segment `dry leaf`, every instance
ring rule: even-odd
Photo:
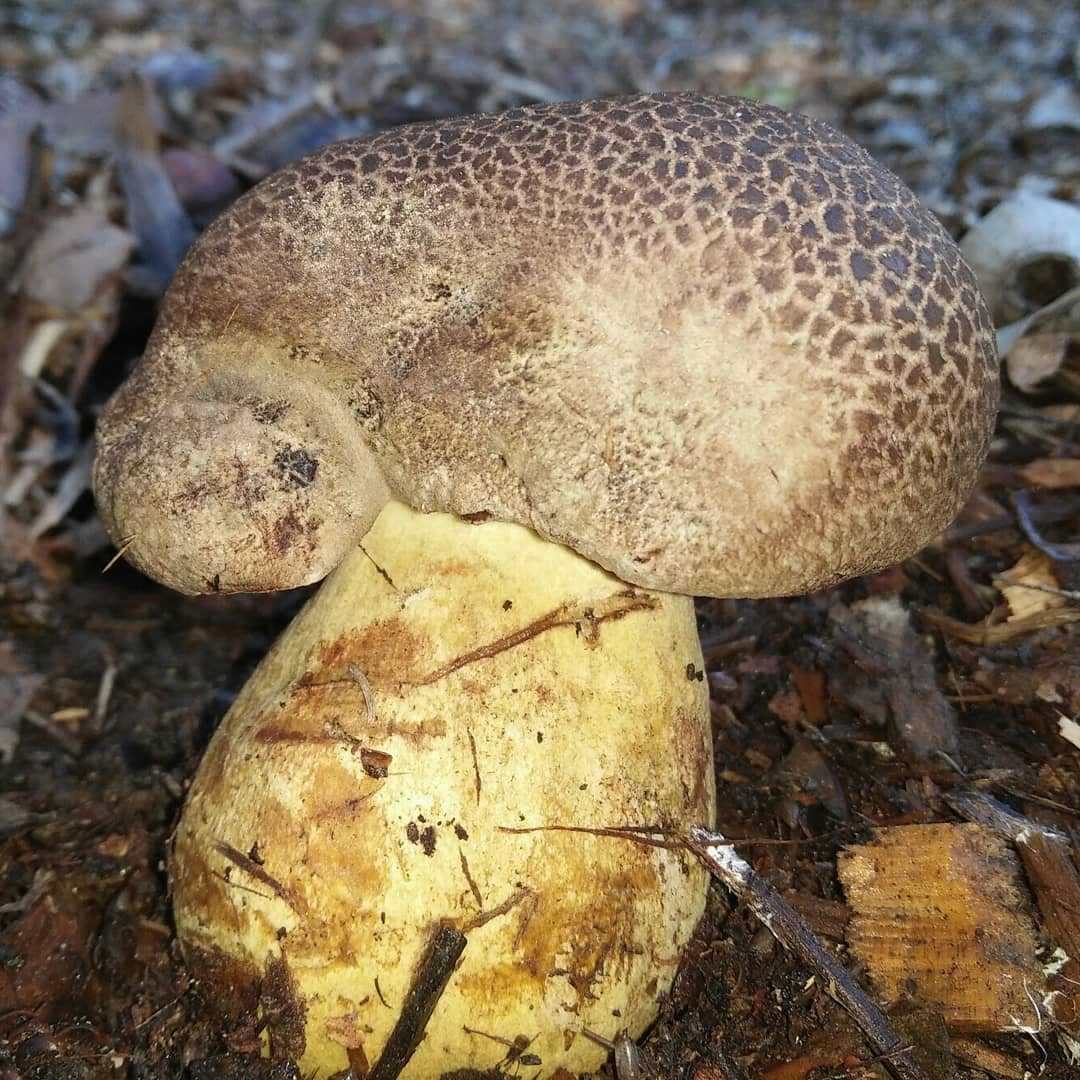
[[[1046,589],[1055,590],[1060,588],[1049,556],[1033,548],[1027,548],[1018,562],[1009,570],[995,577],[994,584],[1002,593],[1011,611],[1005,622],[1015,622],[1065,605],[1065,598]]]
[[[1062,402],[1044,406],[1038,410],[1041,415],[1062,423],[1075,423],[1080,420],[1080,404]]]
[[[847,607],[837,602],[830,608],[829,617],[841,646],[855,663],[855,671],[838,664],[829,685],[871,724],[887,715],[909,759],[927,760],[941,754],[955,755],[958,744],[955,713],[938,687],[933,651],[911,625],[909,612],[897,596],[872,597]]]
[[[1080,486],[1080,459],[1054,458],[1044,458],[1030,462],[1018,471],[1025,482],[1033,486],[1044,488],[1067,488]]]
[[[1060,332],[1032,333],[1020,338],[1009,351],[1005,359],[1009,379],[1016,388],[1024,392],[1032,392],[1041,382],[1057,373],[1064,360],[1071,335]]]
[[[126,264],[133,245],[131,234],[109,222],[101,210],[83,206],[65,216],[54,218],[36,239],[28,255],[23,287],[27,297],[66,313],[75,314],[92,300],[106,281]]]
[[[0,645],[0,762],[10,763],[14,755],[18,742],[19,725],[25,710],[29,705],[34,695],[45,680],[43,675],[25,669],[21,661],[15,654],[13,645],[8,641]]]
[[[1044,130],[1054,128],[1068,128],[1080,131],[1080,97],[1068,81],[1062,80],[1035,100],[1029,109],[1024,122],[1027,130]]]
[[[196,232],[179,199],[160,157],[156,108],[156,95],[146,79],[134,76],[124,85],[117,111],[117,175],[125,197],[128,223],[138,242],[138,264],[129,276],[128,285],[143,295],[158,296],[164,292],[181,260],[195,238]]]

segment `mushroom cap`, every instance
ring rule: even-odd
[[[582,553],[628,582],[657,590],[718,596],[783,595],[813,590],[908,557],[945,527],[966,500],[988,445],[999,391],[992,325],[973,277],[942,227],[901,182],[848,139],[819,121],[743,100],[679,93],[540,106],[401,128],[328,147],[265,180],[208,228],[177,274],[143,361],[102,416],[94,484],[106,525],[139,567],[184,592],[287,588],[322,577],[361,536],[391,494],[419,509],[516,521]],[[281,461],[306,461],[300,480]]]

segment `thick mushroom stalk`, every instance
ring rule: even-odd
[[[819,122],[742,100],[674,94],[553,105],[413,126],[329,147],[265,180],[210,227],[180,269],[133,384],[102,415],[94,483],[106,525],[134,562],[161,581],[187,592],[281,589],[318,578],[365,532],[389,493],[418,508],[520,522],[592,559],[631,584],[687,594],[761,596],[809,591],[907,557],[944,528],[968,495],[986,450],[997,400],[998,375],[991,324],[973,278],[951,240],[902,183],[846,138]]]
[[[714,794],[708,698],[691,599],[630,588],[585,559],[514,524],[468,524],[444,514],[422,515],[393,501],[264,659],[214,736],[185,805],[171,864],[177,929],[190,963],[217,1001],[252,1007],[260,997],[276,1052],[298,1057],[303,1073],[324,1076],[380,1054],[437,927],[450,923],[467,934],[468,946],[431,1019],[407,1077],[430,1080],[463,1068],[492,1069],[525,1044],[542,1077],[593,1071],[607,1054],[582,1032],[639,1034],[653,1019],[706,902],[706,873],[686,851],[657,849],[606,836],[536,827],[674,826],[712,823]]]

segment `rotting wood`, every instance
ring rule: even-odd
[[[1041,999],[1044,980],[1036,955],[1038,939],[1018,861],[1010,847],[991,831],[975,824],[905,825],[876,831],[873,841],[850,848],[838,859],[838,872],[853,913],[847,934],[852,953],[864,964],[875,987],[888,1003],[906,1001],[939,1007],[951,1031],[992,1032],[1039,1026],[1034,1002]]]
[[[444,925],[437,930],[402,1006],[401,1013],[380,1056],[369,1073],[368,1080],[396,1080],[404,1070],[423,1037],[428,1022],[442,995],[467,944],[467,937],[458,929]]]

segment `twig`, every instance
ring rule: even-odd
[[[824,947],[805,922],[774,888],[740,857],[722,835],[694,826],[686,835],[686,844],[721,881],[744,902],[780,943],[819,974],[829,995],[849,1012],[886,1068],[896,1080],[927,1080],[926,1074],[911,1056],[910,1049],[894,1030],[883,1013],[832,954]]]
[[[119,548],[99,573],[105,574],[122,558],[136,539],[136,535],[131,535],[121,539]]]
[[[1010,589],[1025,589],[1040,592],[1075,601],[1080,600],[1080,590],[1069,590],[1041,584],[1020,581],[1018,582],[1007,582]]]
[[[95,701],[92,723],[92,731],[98,735],[104,733],[106,726],[106,718],[118,671],[118,666],[112,658],[108,658],[100,680]]]
[[[467,944],[466,936],[454,927],[443,926],[437,931],[402,1007],[401,1013],[379,1058],[371,1070],[368,1080],[396,1080],[405,1068],[423,1037],[426,1026]]]
[[[1062,607],[1036,612],[1032,615],[991,626],[983,624],[968,624],[954,619],[932,608],[921,608],[918,613],[924,619],[950,636],[976,645],[989,646],[1003,644],[1023,635],[1080,621],[1080,611],[1074,608]]]
[[[944,537],[947,544],[955,544],[983,535],[1016,527],[1015,515],[1005,514],[948,529]],[[1046,502],[1029,508],[1029,520],[1042,524],[1055,523],[1069,518],[1080,512],[1080,497],[1074,496]]]
[[[1059,544],[1046,540],[1037,529],[1032,517],[1031,492],[1025,489],[1012,493],[1011,500],[1021,529],[1029,541],[1052,560],[1060,562],[1080,562],[1080,543]]]
[[[364,671],[356,663],[349,663],[346,669],[348,675],[360,688],[364,699],[368,724],[373,724],[376,718],[376,713],[374,693],[370,683]]]

